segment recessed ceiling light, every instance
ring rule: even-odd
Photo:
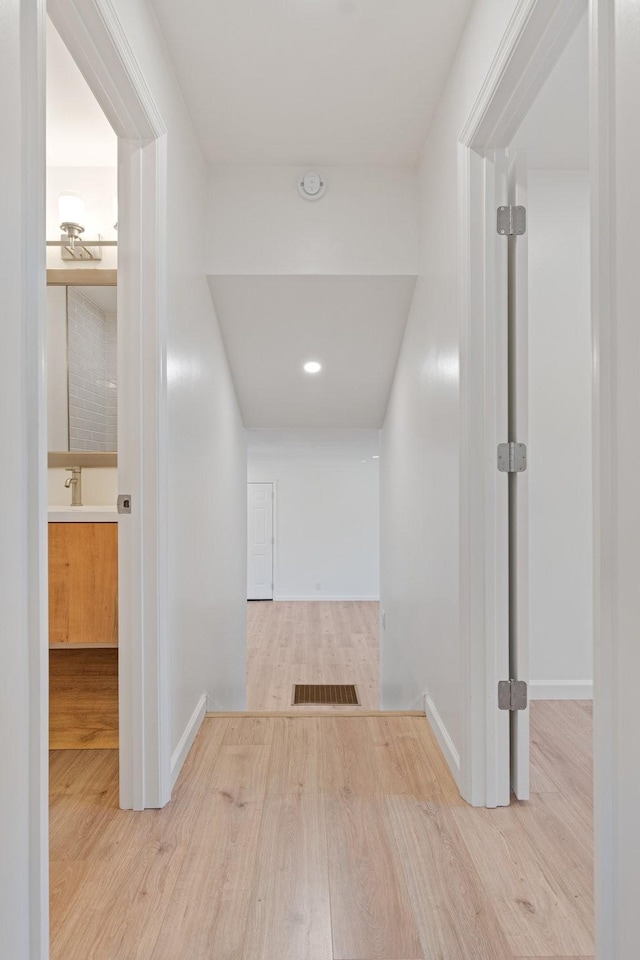
[[[322,368],[322,366],[319,362],[315,361],[309,361],[304,364],[304,369],[306,373],[314,374],[320,372]]]
[[[375,460],[379,459],[379,455],[373,455],[372,458],[373,459]]]

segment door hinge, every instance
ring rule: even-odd
[[[497,467],[500,472],[513,473],[525,472],[527,468],[527,449],[526,445],[521,443],[509,442],[498,445]]]
[[[525,710],[528,705],[528,690],[526,682],[513,680],[501,681],[498,684],[498,703],[499,709],[503,710],[514,711]]]
[[[499,235],[506,236],[519,236],[525,234],[526,230],[526,208],[523,206],[506,205],[497,208],[497,231]]]

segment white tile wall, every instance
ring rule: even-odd
[[[86,450],[107,451],[116,450],[117,404],[116,334],[116,319],[114,315],[108,315],[75,288],[68,287],[68,321],[69,411],[69,448],[73,451]]]
[[[117,450],[117,324],[116,314],[106,314],[106,371],[107,375],[106,400],[106,414],[107,418],[106,429],[108,450]]]

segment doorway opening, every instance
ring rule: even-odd
[[[90,1],[81,8],[67,0],[50,0],[47,9],[62,64],[57,122],[63,134],[51,139],[51,147],[73,150],[72,133],[62,128],[64,113],[91,104],[93,123],[117,145],[117,170],[99,174],[105,153],[100,136],[93,136],[92,169],[70,165],[57,180],[50,170],[47,242],[51,282],[69,309],[60,313],[57,325],[70,334],[56,356],[64,374],[58,379],[55,445],[61,444],[63,457],[50,458],[52,498],[67,511],[54,518],[57,534],[74,524],[74,536],[59,537],[57,564],[63,575],[75,566],[81,571],[73,584],[66,582],[66,609],[77,612],[79,589],[98,597],[93,620],[101,620],[102,632],[93,632],[93,646],[99,637],[103,659],[114,659],[117,604],[117,657],[119,805],[139,810],[167,803],[171,789],[171,756],[167,730],[168,717],[166,630],[165,552],[165,405],[166,353],[164,271],[164,215],[166,193],[164,125],[116,17],[104,17],[101,5]],[[76,348],[90,356],[96,391],[90,391],[77,357],[69,358],[65,392],[65,349]],[[78,537],[90,532],[90,565],[78,561]],[[88,507],[96,509],[83,523],[75,518]],[[83,627],[64,634],[78,644]],[[81,142],[83,124],[73,123],[73,136]],[[116,292],[117,340],[112,310],[113,288]],[[111,573],[99,578],[96,559]],[[64,397],[67,401],[65,449],[64,444]],[[132,253],[144,248],[148,255],[141,259]],[[117,452],[109,449],[117,432]],[[116,406],[128,414],[117,419]],[[94,349],[104,333],[106,344]],[[111,513],[105,524],[104,507]],[[104,395],[101,407],[96,392]],[[57,597],[52,591],[52,612]]]
[[[50,747],[53,751],[83,749],[118,749],[118,582],[117,509],[117,252],[117,138],[50,20],[47,24],[47,335],[48,463]]]
[[[49,643],[49,742],[52,764],[73,766],[73,751],[92,749],[116,751],[119,746],[118,637],[117,413],[118,409],[117,237],[118,139],[50,19],[47,19],[47,153],[46,208],[47,263],[46,320],[47,364]]]
[[[515,711],[511,718],[512,761],[511,784],[517,797],[524,799],[537,790],[529,772],[542,762],[541,753],[562,750],[560,731],[576,727],[574,750],[569,750],[568,763],[582,757],[588,773],[592,759],[591,702],[593,691],[593,558],[594,518],[592,478],[592,335],[591,328],[588,23],[586,12],[509,146],[509,202],[527,207],[527,233],[509,238],[509,440],[528,445],[527,470],[509,476],[510,526],[510,676],[528,682],[532,731],[522,722],[527,712]]]
[[[463,448],[463,465],[469,465],[469,527],[463,527],[462,551],[469,560],[468,591],[463,594],[471,653],[482,666],[471,680],[470,717],[483,723],[481,763],[472,723],[468,731],[470,748],[462,775],[462,794],[473,804],[496,807],[526,803],[527,815],[542,824],[553,822],[557,841],[563,840],[571,865],[557,881],[575,909],[572,953],[594,953],[593,761],[591,700],[593,689],[594,530],[592,437],[593,374],[589,144],[589,30],[585,4],[560,3],[551,22],[541,8],[508,48],[517,85],[497,75],[478,100],[462,137],[461,159],[466,165],[470,292],[466,349],[470,373],[464,383],[471,427]],[[555,878],[547,829],[533,829],[527,828],[534,851],[544,859]],[[482,294],[476,284],[475,269],[485,285]],[[529,702],[519,697],[526,686]]]
[[[248,431],[248,542],[247,707],[249,711],[322,712],[350,708],[360,711],[380,710],[379,641],[379,524],[378,433],[374,430],[293,428],[276,430],[256,429]],[[351,701],[345,699],[343,689],[347,684],[356,687]],[[300,686],[309,692],[301,698],[296,692]]]

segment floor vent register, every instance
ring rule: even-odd
[[[322,705],[359,706],[359,701],[356,686],[352,684],[332,684],[328,685],[308,684],[295,684],[293,694],[293,705]]]

